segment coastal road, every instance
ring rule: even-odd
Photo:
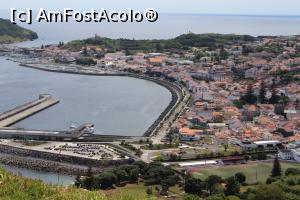
[[[160,144],[164,143],[162,141],[165,137],[169,130],[170,129],[169,124],[171,124],[180,116],[187,106],[188,102],[189,104],[190,95],[188,91],[184,91],[185,95],[186,94],[183,99],[184,100],[178,99],[179,102],[177,102],[178,104],[175,109],[172,113],[171,116],[167,117],[164,121],[160,122],[163,123],[162,127],[158,128],[157,133],[157,134],[151,137],[153,144]]]

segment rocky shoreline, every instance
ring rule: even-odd
[[[48,172],[54,172],[59,174],[74,175],[78,173],[83,174],[85,174],[87,170],[86,166],[75,165],[71,165],[69,164],[50,161],[49,160],[39,159],[28,157],[24,157],[13,155],[14,156],[7,154],[0,154],[0,163],[5,165],[18,167],[37,171]],[[92,169],[96,172],[101,171],[101,170],[97,168]]]
[[[112,166],[116,166],[133,162],[133,159],[109,160],[97,160],[93,159],[60,154],[33,150],[16,147],[0,144],[0,163],[8,165],[30,169],[38,171],[53,172],[64,174],[74,175],[79,172],[82,174],[86,173],[88,167],[92,167],[93,171],[97,172],[101,171],[105,168],[109,168]]]

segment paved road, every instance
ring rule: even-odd
[[[169,130],[169,124],[171,124],[180,116],[187,106],[188,102],[189,102],[190,96],[189,92],[185,91],[185,95],[183,100],[179,99],[178,100],[178,105],[171,115],[172,116],[167,117],[167,119],[163,122],[163,126],[157,130],[157,134],[156,135],[151,137],[153,144],[159,144],[163,143],[162,140],[163,139],[164,139]],[[178,114],[178,115],[175,114],[179,113]]]

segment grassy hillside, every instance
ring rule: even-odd
[[[139,200],[154,199],[146,196],[145,187],[142,188],[144,190],[139,191],[139,195],[136,194],[136,190],[132,190],[130,186],[128,190],[126,188],[117,190],[117,192],[91,191],[70,186],[71,187],[64,187],[46,184],[42,183],[41,181],[20,177],[7,172],[0,168],[0,199],[3,200],[67,200],[125,200]],[[141,189],[137,184],[136,188]]]
[[[95,192],[91,192],[84,190],[71,187],[69,188],[65,188],[43,184],[41,181],[24,178],[16,176],[10,173],[6,172],[2,169],[0,169],[0,199],[7,200],[39,200],[43,199],[52,200],[70,199],[75,200],[80,200],[84,199],[89,200],[104,200],[105,198],[99,194]]]
[[[0,17],[0,43],[10,43],[24,41],[29,40],[33,40],[38,38],[37,33],[34,32],[11,23],[9,20],[1,19]]]

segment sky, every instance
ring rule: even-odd
[[[41,8],[55,10],[62,10],[63,8],[84,9],[89,9],[93,8],[97,9],[104,8],[111,10],[125,10],[129,8],[139,10],[143,10],[148,7],[153,8],[160,13],[175,13],[198,14],[220,14],[243,15],[300,15],[300,0],[117,0],[113,1],[109,0],[1,0],[1,9],[19,8],[28,8],[37,9]]]

